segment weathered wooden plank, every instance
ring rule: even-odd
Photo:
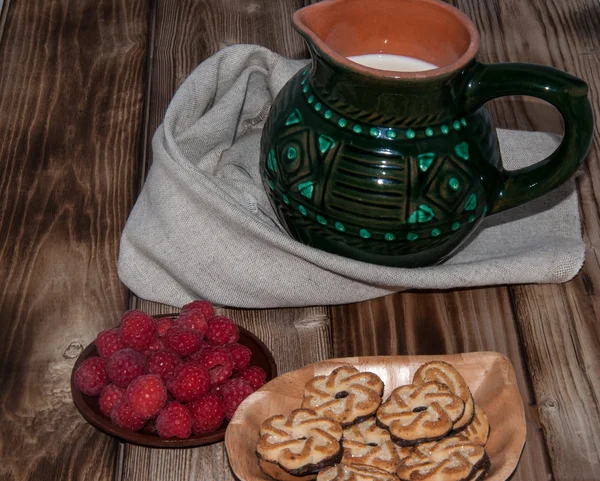
[[[0,270],[3,280],[0,292],[0,426],[0,480],[61,480],[66,479],[111,480],[114,472],[117,443],[88,425],[73,407],[69,387],[70,371],[78,354],[100,329],[113,325],[127,303],[127,291],[118,281],[116,270],[120,234],[135,197],[136,166],[139,155],[139,127],[142,121],[148,4],[140,0],[46,0],[42,2],[5,2],[0,23],[0,182],[3,194],[0,203]]]

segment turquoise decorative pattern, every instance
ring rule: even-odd
[[[468,137],[463,135],[471,124],[472,118],[463,118],[418,128],[401,128],[355,119],[350,111],[342,115],[311,88],[311,78],[302,73],[293,88],[283,92],[282,100],[275,103],[265,128],[262,146],[262,173],[272,202],[285,226],[296,239],[318,247],[314,242],[332,243],[382,256],[402,256],[424,248],[435,248],[451,243],[473,229],[484,214],[487,199],[479,180],[484,173],[471,160]]]
[[[419,154],[417,157],[419,165],[419,169],[423,172],[426,172],[429,168],[434,160],[436,156],[436,154],[431,152],[427,153]]]
[[[449,135],[450,129],[445,123],[437,126],[433,125],[421,130],[415,130],[410,128],[404,129],[377,125],[369,126],[362,125],[359,123],[352,123],[347,118],[330,107],[324,110],[322,106],[327,104],[323,98],[314,103],[318,95],[314,87],[311,88],[310,84],[303,81],[304,86],[302,91],[305,95],[305,99],[308,104],[313,106],[314,110],[318,112],[322,112],[324,118],[333,122],[340,128],[344,129],[350,127],[353,132],[360,135],[367,135],[376,138],[391,140],[411,140],[416,138],[433,137],[437,135]],[[467,127],[467,120],[463,117],[455,120],[451,123],[453,130],[459,130],[463,127]],[[297,118],[293,115],[293,119]]]
[[[410,224],[421,223],[425,223],[431,221],[435,217],[435,213],[430,207],[425,204],[421,204],[409,217],[407,221]]]
[[[277,170],[277,165],[276,160],[275,153],[273,149],[271,149],[268,154],[268,167],[274,172],[278,171]]]
[[[297,155],[298,155],[297,151],[295,147],[289,147],[287,151],[287,158],[288,160],[292,160],[296,159]]]
[[[294,109],[290,114],[287,119],[286,122],[286,126],[289,126],[300,123],[302,121],[302,117],[298,109]]]
[[[433,238],[442,235],[443,231],[439,228],[434,228],[429,231],[424,231],[420,233],[416,233],[412,227],[411,230],[400,230],[395,233],[389,232],[385,232],[374,234],[368,229],[358,226],[353,226],[352,232],[356,232],[358,236],[364,239],[376,239],[380,237],[389,242],[397,240],[398,236],[411,242],[429,237]],[[429,206],[422,204],[409,217],[406,221],[407,224],[424,224],[434,219],[435,214]],[[298,203],[297,210],[305,217],[314,217],[315,221],[324,227],[330,224],[325,217],[320,214],[313,212],[303,204]],[[314,189],[314,185],[311,181],[298,184],[298,192],[305,198],[311,199]],[[332,226],[337,232],[346,233],[347,229],[345,224],[339,221],[334,221]],[[460,228],[461,222],[453,222],[447,226],[447,233],[454,231]],[[294,202],[284,193],[280,194],[285,205],[289,206]],[[476,197],[473,193],[468,199],[465,208],[473,203]],[[468,218],[464,218],[465,222],[472,223],[477,218],[471,214]],[[268,172],[264,171],[263,175],[268,178]],[[270,181],[268,182],[274,186],[271,188],[275,189],[274,184]]]
[[[308,182],[303,182],[298,184],[298,190],[301,194],[302,195],[308,199],[312,199],[314,188],[314,183],[310,181],[306,181]]]
[[[455,146],[455,151],[456,155],[464,160],[468,160],[469,158],[469,151],[467,142],[463,142]]]
[[[460,184],[459,180],[453,177],[451,177],[448,183],[450,188],[455,191],[458,191],[460,188]]]
[[[477,198],[475,194],[471,194],[467,200],[467,201],[464,208],[466,211],[470,211],[474,210],[477,205]]]
[[[326,152],[335,146],[335,140],[329,137],[324,135],[320,135],[318,139],[319,144],[319,148],[322,154]]]

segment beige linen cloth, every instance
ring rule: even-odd
[[[486,219],[464,247],[443,265],[414,269],[385,267],[352,260],[306,246],[289,237],[279,224],[263,189],[259,169],[259,145],[262,126],[274,97],[287,81],[304,63],[283,58],[264,48],[250,45],[237,45],[222,50],[199,66],[176,93],[153,140],[153,161],[147,180],[126,224],[121,240],[118,271],[122,281],[140,298],[178,306],[198,297],[229,306],[262,308],[349,303],[408,289],[437,289],[517,283],[558,283],[572,278],[582,266],[584,254],[576,195],[573,182],[534,202]],[[510,170],[538,162],[556,148],[559,139],[549,134],[499,130],[504,166]]]

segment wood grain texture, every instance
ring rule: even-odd
[[[527,362],[534,388],[540,419],[548,445],[554,476],[556,480],[600,480],[600,431],[589,427],[600,426],[600,301],[598,293],[600,288],[600,209],[599,128],[597,123],[591,152],[578,177],[580,205],[583,221],[583,233],[587,250],[584,268],[573,281],[562,285],[528,286],[511,287],[510,292],[527,357]],[[596,0],[548,1],[539,0],[491,2],[494,8],[487,8],[488,2],[464,1],[456,2],[475,19],[483,33],[483,58],[490,61],[520,61],[551,65],[583,78],[590,86],[590,95],[596,119],[600,118],[600,5]],[[494,104],[494,115],[498,123],[521,129],[561,132],[558,115],[539,102],[516,101]]]
[[[140,0],[42,0],[35,2],[5,0],[0,19],[0,182],[4,192],[0,205],[0,263],[5,280],[0,293],[0,317],[4,324],[0,340],[0,480],[42,479],[139,480],[233,480],[222,444],[192,450],[158,451],[117,444],[85,424],[71,405],[67,377],[76,356],[100,329],[113,325],[127,303],[127,294],[115,275],[119,235],[150,163],[150,140],[175,90],[197,64],[224,46],[236,43],[257,43],[292,57],[306,57],[305,46],[289,25],[292,11],[313,0],[193,0],[144,2]],[[356,305],[335,307],[331,329],[327,308],[222,311],[261,337],[272,348],[282,373],[332,356],[331,337],[336,355],[407,353],[449,353],[487,349],[503,352],[512,360],[526,404],[529,438],[515,479],[600,480],[600,411],[599,242],[600,236],[598,138],[596,134],[592,153],[578,180],[587,256],[583,271],[572,282],[557,286],[527,286],[397,295]],[[472,17],[482,33],[482,61],[523,61],[554,65],[589,81],[596,117],[600,118],[600,6],[596,0],[456,0],[452,2]],[[549,105],[530,99],[512,98],[492,102],[492,115],[499,127],[561,132],[561,120]],[[152,313],[170,312],[172,308],[133,299],[132,305]]]
[[[0,29],[0,182],[3,194],[0,200],[0,270],[3,282],[0,291],[0,426],[0,480],[110,480],[113,476],[117,444],[87,424],[73,407],[69,387],[70,372],[78,353],[100,330],[114,324],[127,302],[127,292],[117,279],[116,264],[120,234],[135,197],[136,168],[139,151],[139,127],[142,121],[147,20],[147,3],[141,0],[46,0],[42,2],[5,2]]]
[[[335,357],[362,355],[418,355],[451,354],[478,351],[497,351],[508,357],[515,368],[517,383],[526,407],[527,442],[513,480],[549,479],[550,473],[544,441],[533,406],[534,402],[508,296],[505,289],[466,289],[452,292],[412,293],[398,294],[361,303],[334,307],[332,311],[332,327]]]

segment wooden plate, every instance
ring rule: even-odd
[[[86,421],[101,431],[122,441],[142,446],[158,448],[189,448],[209,444],[223,440],[227,425],[227,421],[215,432],[201,436],[194,435],[185,439],[164,439],[155,434],[142,431],[135,432],[121,428],[112,424],[109,419],[99,410],[98,397],[92,397],[82,394],[74,384],[74,373],[79,365],[87,358],[98,355],[93,341],[79,356],[73,368],[71,376],[71,390],[74,404]],[[262,368],[267,373],[267,380],[273,379],[277,374],[277,368],[272,355],[263,342],[252,333],[238,325],[240,333],[239,343],[248,347],[252,352],[252,359],[251,364]],[[168,314],[170,315],[154,316],[156,318],[175,318],[178,314]]]
[[[514,370],[509,360],[501,354],[492,352],[478,352],[465,354],[434,356],[387,356],[346,358],[323,361],[279,376],[246,399],[237,410],[226,431],[225,443],[233,473],[242,481],[272,481],[259,469],[255,449],[260,424],[267,418],[278,413],[287,413],[300,406],[306,382],[315,376],[328,374],[335,368],[345,364],[353,365],[361,371],[370,371],[379,375],[385,384],[384,399],[398,386],[410,383],[414,373],[421,364],[434,360],[442,360],[453,364],[462,375],[470,387],[476,403],[486,411],[491,428],[490,436],[486,448],[491,461],[491,468],[485,481],[504,481],[510,476],[517,466],[525,442],[526,427],[523,402],[517,387]]]

